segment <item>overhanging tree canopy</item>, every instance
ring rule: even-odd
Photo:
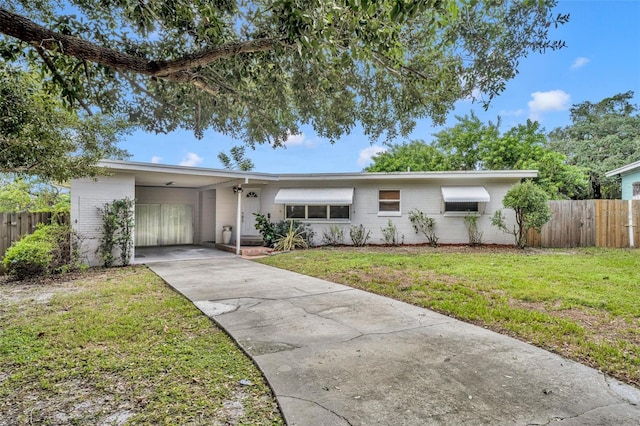
[[[486,102],[503,90],[506,82],[516,74],[519,59],[534,51],[561,48],[563,42],[550,40],[548,30],[567,21],[569,16],[552,14],[556,0],[262,0],[165,0],[161,1],[115,0],[5,0],[0,12],[0,53],[8,61],[25,61],[42,69],[49,85],[58,85],[69,104],[91,111],[126,113],[132,121],[154,131],[171,131],[178,126],[193,129],[198,136],[206,127],[240,138],[250,144],[268,142],[277,147],[304,123],[311,123],[318,134],[333,141],[359,123],[370,137],[408,135],[417,118],[429,117],[440,124],[455,101],[479,91]]]
[[[127,153],[117,148],[116,144],[126,127],[117,119],[95,115],[88,117],[81,117],[64,107],[58,96],[44,91],[37,76],[17,69],[0,67],[0,173],[18,176],[38,176],[43,179],[61,182],[78,177],[98,174],[100,170],[95,164],[102,158],[125,158]]]

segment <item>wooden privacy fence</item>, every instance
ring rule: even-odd
[[[15,241],[19,240],[23,235],[32,233],[36,228],[37,224],[42,223],[50,223],[52,219],[56,214],[49,212],[36,213],[23,212],[19,213],[0,213],[0,259],[2,259],[6,251],[11,245]],[[57,214],[58,221],[65,223],[69,223],[69,214],[63,215]]]
[[[633,242],[635,247],[640,247],[640,200],[629,201],[625,200],[563,200],[559,201],[550,201],[549,206],[552,212],[552,218],[542,229],[540,233],[533,231],[529,232],[529,245],[535,247],[556,247],[560,248],[573,247],[604,247],[617,248],[630,247],[631,238],[630,229],[633,235]]]

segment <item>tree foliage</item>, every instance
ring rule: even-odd
[[[417,171],[442,171],[449,170],[450,166],[444,154],[434,146],[420,140],[414,140],[409,142],[401,144],[391,144],[386,152],[380,153],[373,157],[373,163],[365,169],[369,172],[394,172]]]
[[[70,197],[68,193],[62,193],[60,189],[52,185],[37,179],[12,179],[8,177],[5,179],[0,179],[0,212],[43,212],[47,211],[56,212],[68,212],[70,208]]]
[[[619,177],[605,178],[606,172],[636,161],[640,160],[640,114],[637,106],[631,103],[634,93],[630,91],[606,98],[596,103],[585,102],[574,105],[571,109],[571,125],[556,129],[550,133],[550,146],[567,157],[570,164],[582,167],[588,171],[589,184],[581,198],[618,198],[622,195]]]
[[[551,213],[548,203],[548,198],[546,192],[531,181],[525,181],[514,186],[508,191],[503,200],[503,207],[514,209],[516,222],[513,226],[508,225],[503,215],[501,210],[497,210],[492,218],[492,224],[500,229],[504,232],[514,236],[517,248],[524,248],[527,246],[529,230],[534,229],[538,231],[551,219]]]
[[[544,131],[537,122],[528,121],[524,124],[517,125],[503,133],[499,130],[500,122],[483,123],[472,112],[469,116],[457,116],[458,124],[437,133],[432,144],[428,144],[422,141],[414,141],[399,145],[392,145],[387,152],[375,156],[373,164],[365,170],[372,172],[413,171],[482,170],[520,170],[533,169],[538,170],[539,175],[536,181],[552,198],[574,198],[583,192],[586,185],[586,175],[580,167],[566,164],[565,156],[549,149]]]
[[[235,146],[230,149],[229,154],[222,152],[218,152],[218,160],[222,163],[224,168],[230,170],[250,171],[254,169],[255,166],[252,160],[246,157],[245,152],[246,146]]]
[[[16,69],[5,67],[0,63],[0,173],[8,173],[20,176],[38,176],[46,180],[66,181],[71,178],[98,174],[98,168],[94,165],[102,158],[108,157],[121,158],[127,154],[115,146],[119,137],[126,128],[122,122],[98,115],[82,117],[64,107],[60,99],[53,94],[46,91],[37,75]]]
[[[58,87],[67,103],[84,110],[123,113],[147,130],[166,132],[179,127],[193,129],[198,136],[208,127],[253,144],[268,142],[277,147],[291,134],[298,134],[300,124],[312,124],[318,134],[333,141],[360,123],[370,137],[406,135],[413,129],[415,118],[430,117],[440,124],[456,100],[469,96],[477,89],[485,103],[504,90],[506,81],[516,76],[519,60],[531,53],[561,48],[565,43],[550,39],[549,30],[568,21],[568,15],[554,14],[555,0],[532,1],[528,0],[417,0],[256,0],[179,0],[155,1],[110,0],[6,0],[0,9],[0,53],[5,59],[40,68],[47,88]]]

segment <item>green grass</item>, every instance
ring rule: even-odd
[[[126,415],[129,422],[137,424],[283,424],[274,399],[258,369],[238,348],[233,341],[190,303],[172,291],[153,273],[141,266],[88,272],[72,282],[22,286],[30,297],[13,290],[12,284],[0,285],[0,292],[21,296],[17,298],[0,298],[0,418],[13,419],[19,424],[96,424],[115,414]],[[253,384],[249,386],[239,385],[240,379],[249,379]],[[43,300],[40,296],[49,290],[54,296]]]
[[[316,249],[289,253],[262,259],[263,263],[334,281],[425,307],[508,334],[593,366],[636,386],[640,385],[640,251],[595,249],[532,251],[479,249],[475,250],[435,249],[425,247],[398,248],[362,248]]]

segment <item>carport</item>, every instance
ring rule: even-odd
[[[242,229],[243,211],[243,185],[261,185],[273,180],[273,176],[230,171],[211,170],[170,166],[152,166],[143,164],[116,162],[111,162],[107,165],[110,169],[131,170],[135,177],[136,211],[136,247],[181,246],[189,244],[206,245],[222,242],[222,227],[226,225],[234,225],[235,230],[233,234],[236,247],[236,254],[240,254],[241,238],[237,238]]]

